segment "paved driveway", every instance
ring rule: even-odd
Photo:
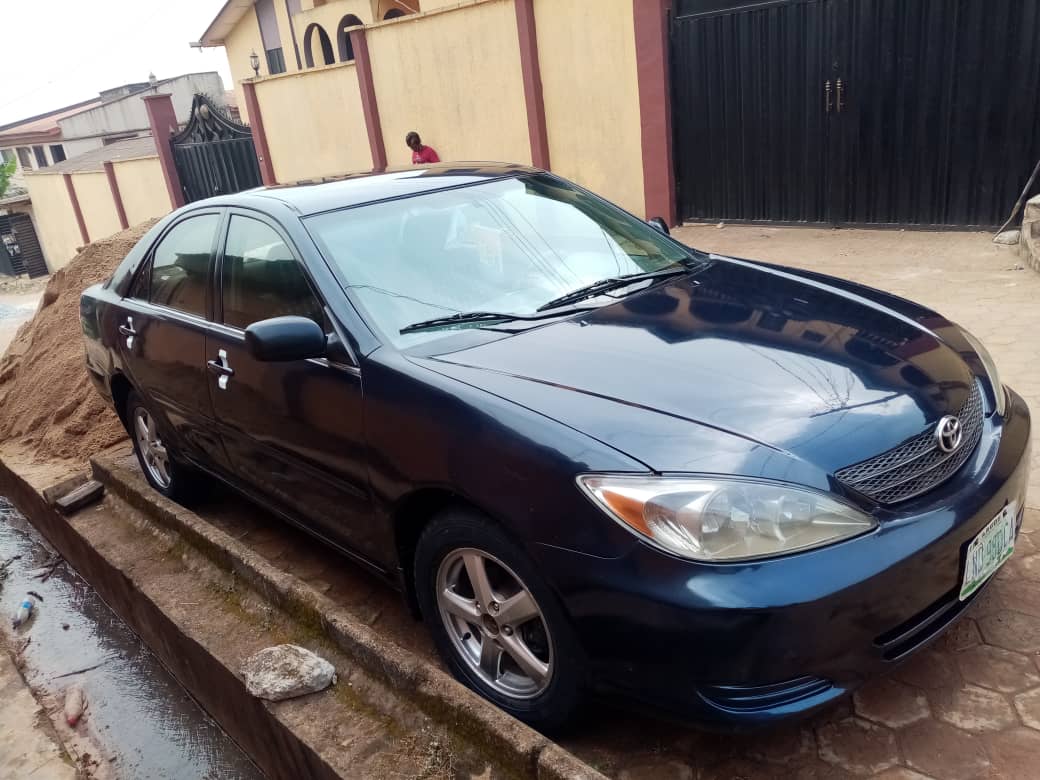
[[[960,622],[929,650],[864,688],[853,698],[813,721],[758,735],[733,738],[710,737],[674,727],[644,725],[634,736],[613,718],[606,719],[601,732],[571,738],[569,747],[620,778],[834,778],[854,776],[893,778],[1040,778],[1040,509],[1040,446],[1034,458],[1029,509],[1015,555]],[[926,303],[973,331],[990,347],[1005,379],[1026,397],[1035,413],[1040,413],[1040,274],[1021,269],[1015,250],[992,245],[985,234],[696,226],[675,231],[680,240],[706,250],[799,266],[847,277]]]

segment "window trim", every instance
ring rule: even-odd
[[[268,226],[276,233],[288,249],[299,266],[310,289],[351,360],[352,364],[334,363],[325,358],[314,358],[310,361],[360,374],[360,363],[356,353],[343,331],[315,280],[299,249],[288,233],[278,221],[265,213],[239,207],[227,208],[213,265],[212,286],[214,296],[211,321],[211,325],[228,334],[240,335],[244,340],[245,329],[224,322],[223,302],[224,298],[223,289],[224,279],[223,268],[227,241],[233,217],[237,216],[246,219],[252,219]]]
[[[149,247],[133,276],[122,299],[128,299],[204,322],[211,322],[213,314],[213,274],[216,262],[217,242],[224,233],[228,219],[226,208],[209,207],[187,212],[165,227]],[[156,250],[175,228],[193,218],[218,215],[218,221],[210,251],[207,279],[205,311],[200,314],[186,311],[152,301],[151,276]],[[146,284],[147,298],[136,297],[131,294],[144,274],[149,276]]]

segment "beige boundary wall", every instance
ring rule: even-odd
[[[66,265],[84,244],[71,198],[62,172],[39,171],[26,176],[26,184],[33,207],[38,235],[50,270],[55,271]],[[172,209],[158,156],[113,161],[113,169],[129,225],[133,226],[143,221],[164,215]],[[90,242],[104,238],[121,230],[117,207],[104,168],[97,170],[88,170],[69,172]]]
[[[158,157],[146,157],[116,162],[113,166],[121,197],[125,210],[128,224],[132,226],[153,218],[164,215],[172,209],[160,162]]]
[[[414,129],[447,161],[532,162],[514,0],[467,0],[424,12],[365,26],[376,101],[388,166],[409,165],[411,152],[404,143],[405,133]],[[632,0],[534,0],[539,57],[551,169],[615,201],[638,215],[644,211],[643,165]],[[276,179],[283,183],[373,168],[356,69],[353,62],[310,69],[256,80],[256,93]],[[335,47],[335,16],[347,10],[347,4],[331,3],[313,10],[308,18],[320,16]],[[248,14],[239,25],[256,23]],[[302,37],[305,25],[297,24],[296,35]]]
[[[534,4],[548,143],[552,170],[618,203],[633,213],[640,214],[644,211],[643,163],[632,0],[598,0],[592,3],[581,0],[535,0]]]
[[[271,158],[277,181],[288,182],[372,169],[372,162],[355,66],[352,62],[312,70],[279,75],[256,83],[257,100],[260,105]]]
[[[49,269],[53,272],[64,266],[75,255],[77,248],[83,244],[73,207],[62,174],[33,173],[26,175],[25,181],[34,210],[37,232]]]
[[[388,165],[408,165],[412,154],[404,140],[407,133],[415,129],[446,160],[497,160],[530,164],[531,158],[514,6],[512,0],[491,0],[463,7],[403,17],[394,22],[370,27],[367,31],[368,46]]]

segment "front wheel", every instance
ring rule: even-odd
[[[143,472],[150,485],[164,496],[176,500],[182,500],[190,496],[194,488],[193,475],[188,468],[177,462],[169,448],[155,416],[144,403],[142,398],[135,392],[131,392],[127,402],[127,418],[134,449]]]
[[[428,525],[417,546],[415,564],[417,593],[424,618],[444,659],[458,679],[520,720],[545,731],[561,727],[579,706],[582,680],[578,647],[571,628],[556,598],[528,558],[492,524],[476,512],[456,508],[441,513]]]

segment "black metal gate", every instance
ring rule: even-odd
[[[859,224],[994,226],[1006,219],[1040,154],[1040,0],[742,0],[677,0],[672,28],[672,71],[675,150],[680,209],[684,219]]]
[[[233,193],[262,185],[261,175],[251,133],[249,127],[232,121],[204,95],[194,95],[190,120],[185,129],[170,138],[174,158],[186,203],[217,195]]]
[[[0,215],[0,239],[2,243],[0,250],[0,261],[0,273],[10,273],[16,275],[26,273],[33,278],[48,275],[49,271],[31,217],[23,213],[12,213],[8,215]]]

